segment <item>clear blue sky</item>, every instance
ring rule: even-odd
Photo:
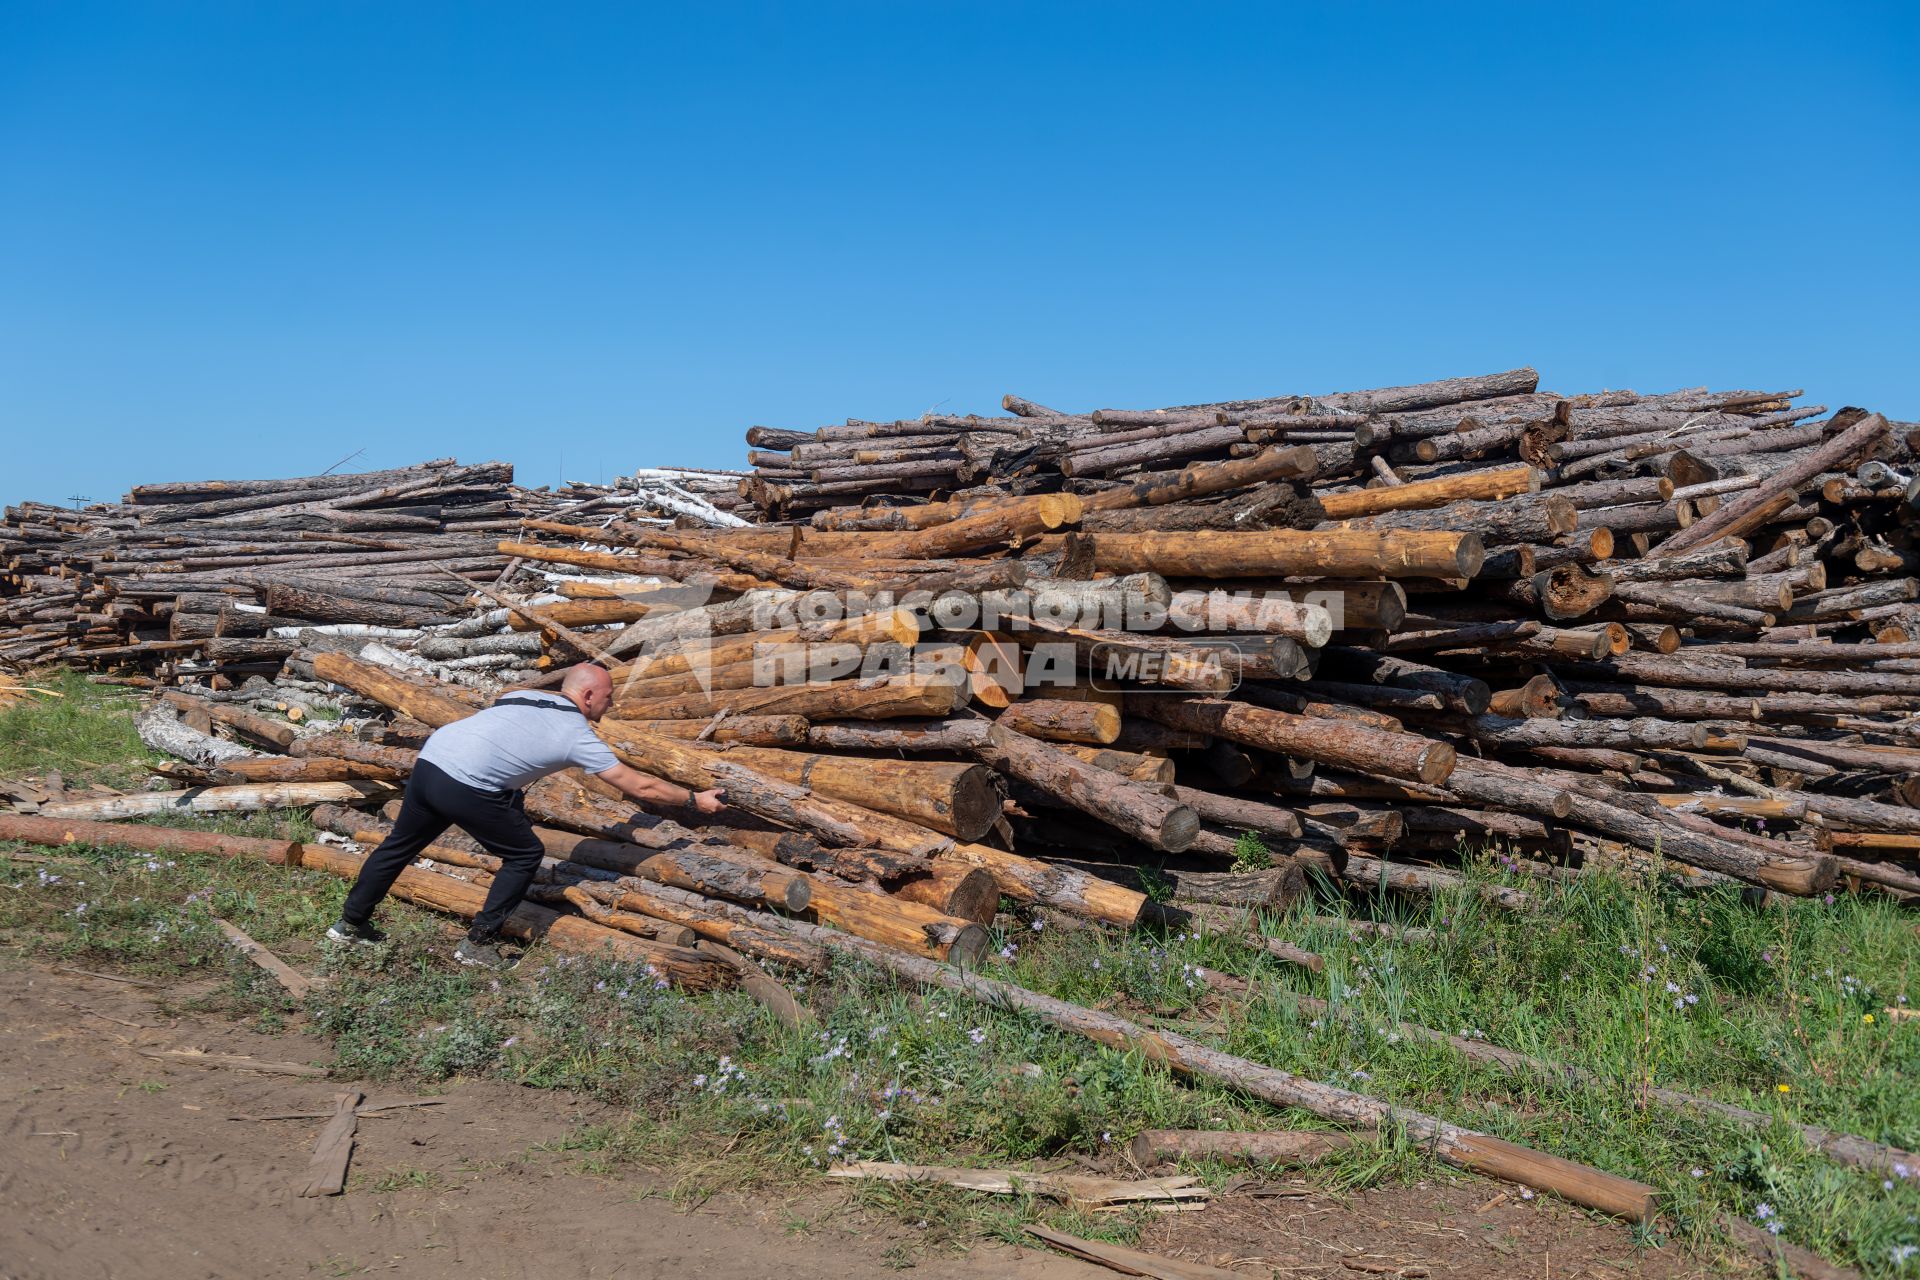
[[[0,499],[117,496],[139,480],[311,473],[360,448],[359,468],[443,455],[514,460],[525,483],[600,478],[644,464],[740,465],[743,427],[992,410],[1004,390],[1075,410],[1347,388],[1536,364],[1551,388],[1804,385],[1813,397],[1920,419],[1920,20],[1913,5],[842,4],[102,3],[0,3]]]

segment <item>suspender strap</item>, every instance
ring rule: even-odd
[[[570,701],[557,702],[507,696],[496,700],[492,707],[524,707],[576,714],[582,714],[577,706]]]

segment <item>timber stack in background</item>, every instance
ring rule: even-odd
[[[186,808],[312,803],[323,826],[372,842],[426,731],[591,657],[619,682],[603,736],[635,766],[692,787],[726,786],[734,809],[719,821],[633,813],[587,778],[551,778],[528,795],[550,853],[543,910],[662,946],[696,937],[760,960],[813,962],[817,950],[768,930],[764,910],[796,912],[891,948],[941,960],[977,955],[1000,899],[1124,927],[1145,919],[1244,924],[1233,909],[1279,907],[1314,894],[1429,895],[1461,886],[1463,862],[1495,851],[1508,875],[1472,883],[1494,908],[1526,910],[1529,883],[1622,863],[1759,892],[1920,894],[1920,676],[1911,426],[1853,408],[1795,407],[1798,391],[1551,394],[1527,369],[1413,386],[1135,410],[1064,413],[1009,395],[1007,414],[748,431],[750,472],[646,471],[609,486],[518,490],[504,465],[435,462],[397,472],[277,482],[144,486],[117,507],[9,509],[0,659],[83,663],[156,690],[141,733],[183,762],[162,767],[180,791],[45,805],[71,820]],[[485,880],[487,857],[454,841],[431,855],[457,880]]]

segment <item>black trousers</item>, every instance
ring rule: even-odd
[[[523,901],[545,854],[523,809],[521,793],[476,788],[455,779],[431,763],[418,762],[408,782],[399,814],[390,835],[367,858],[341,912],[349,923],[366,924],[401,872],[450,826],[459,826],[503,863],[493,877],[482,911],[473,919],[468,936],[475,941],[494,942],[506,917]]]

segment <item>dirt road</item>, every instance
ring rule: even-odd
[[[230,1117],[327,1110],[341,1082],[183,1065],[143,1056],[140,1050],[190,1047],[284,1062],[325,1061],[325,1045],[301,1034],[259,1035],[218,1019],[163,1013],[157,990],[45,967],[26,967],[16,958],[0,961],[0,1280],[182,1280],[395,1274],[417,1280],[619,1277],[629,1280],[850,1280],[895,1275],[911,1228],[854,1217],[835,1188],[796,1200],[716,1198],[693,1209],[662,1197],[663,1185],[639,1173],[594,1176],[551,1144],[613,1112],[567,1094],[481,1081],[459,1084],[445,1103],[361,1120],[348,1195],[308,1200],[293,1195],[322,1120],[235,1120]],[[1623,1229],[1493,1184],[1472,1181],[1386,1188],[1341,1200],[1302,1184],[1273,1198],[1225,1197],[1200,1214],[1168,1215],[1141,1243],[1158,1252],[1233,1266],[1250,1276],[1387,1274],[1472,1277],[1679,1276],[1706,1270],[1666,1250],[1636,1253]],[[920,1258],[912,1273],[933,1280],[1109,1280],[1116,1273],[1038,1251],[982,1247],[963,1257]],[[371,1101],[406,1091],[365,1085]]]

